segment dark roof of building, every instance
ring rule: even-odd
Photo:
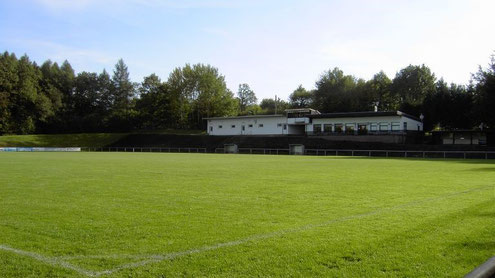
[[[315,114],[319,114],[321,113],[317,110],[310,108],[293,108],[289,109],[286,109],[285,112],[288,113],[306,113]]]
[[[203,119],[210,120],[217,120],[234,119],[253,118],[258,118],[277,117],[285,117],[285,115],[279,114],[272,114],[268,115],[254,115],[236,116],[217,117],[211,117],[205,118]]]
[[[308,117],[313,118],[344,118],[351,117],[349,118],[360,117],[369,117],[392,116],[403,116],[417,121],[421,121],[419,118],[400,111],[380,111],[376,112],[370,111],[366,111],[362,112],[352,112],[330,113],[324,113],[312,115],[308,115]]]

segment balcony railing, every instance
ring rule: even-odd
[[[352,131],[333,132],[325,131],[306,131],[307,135],[314,136],[336,136],[355,135],[404,135],[410,133],[414,133],[414,131],[366,131],[354,130]]]

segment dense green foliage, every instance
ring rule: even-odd
[[[164,82],[155,73],[148,76],[139,84],[131,82],[128,69],[122,59],[117,62],[111,77],[105,70],[101,73],[82,72],[76,75],[70,64],[66,61],[61,65],[47,61],[39,66],[24,55],[19,59],[13,54],[6,52],[0,56],[0,134],[11,134],[126,131],[138,129],[205,129],[204,117],[281,113],[288,108],[310,107],[326,112],[371,111],[376,106],[380,111],[399,110],[416,116],[425,115],[425,130],[436,128],[470,128],[482,126],[491,128],[495,126],[495,63],[493,58],[487,69],[480,68],[469,85],[448,84],[437,78],[426,65],[410,65],[401,69],[392,80],[382,71],[369,80],[359,79],[336,68],[324,72],[316,83],[316,88],[309,91],[300,86],[292,93],[287,101],[279,99],[262,99],[258,106],[256,95],[247,84],[240,84],[236,97],[226,86],[225,79],[216,68],[209,65],[198,64],[175,68]]]
[[[311,92],[302,87],[302,85],[299,85],[298,87],[289,97],[291,108],[305,108],[312,107],[313,97]]]
[[[492,128],[495,128],[495,60],[495,56],[492,56],[491,62],[486,70],[480,67],[479,71],[475,75],[475,79],[477,83],[475,87],[474,103],[477,109],[476,114],[478,120]]]
[[[262,109],[262,113],[265,114],[282,114],[284,110],[288,109],[290,107],[289,103],[279,98],[273,99],[269,98],[267,99],[263,99],[260,103],[260,108]]]
[[[126,131],[136,129],[200,128],[204,126],[203,117],[234,115],[238,112],[238,101],[227,88],[224,78],[216,68],[203,64],[186,65],[182,68],[176,68],[170,75],[166,83],[153,74],[145,78],[141,84],[131,82],[128,69],[123,60],[118,61],[111,77],[105,70],[101,73],[82,72],[76,75],[67,60],[61,67],[50,61],[45,62],[41,67],[24,56],[19,59],[13,54],[6,52],[0,58],[0,134],[26,134],[35,132],[42,133],[117,131]]]
[[[495,166],[492,161],[390,159],[194,154],[118,153],[0,153],[0,267],[3,277],[81,277],[101,271],[110,270],[104,277],[256,277],[260,276],[307,277],[461,277],[494,254]],[[67,269],[68,263],[79,270]]]
[[[296,108],[306,106],[311,106],[321,111],[330,112],[371,111],[376,105],[379,111],[399,110],[417,116],[421,114],[425,116],[425,130],[430,130],[434,128],[477,128],[482,122],[485,127],[495,127],[495,116],[493,108],[495,104],[495,62],[493,58],[487,69],[480,68],[469,85],[448,84],[442,79],[437,80],[429,68],[424,65],[418,66],[410,65],[399,71],[392,81],[384,72],[380,72],[368,81],[344,74],[342,70],[335,68],[324,73],[316,83],[316,89],[308,92],[300,86],[290,95],[290,106]]]

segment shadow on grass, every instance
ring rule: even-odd
[[[428,245],[430,241],[439,246],[427,252],[438,252],[437,256],[442,256],[443,251],[448,249],[453,263],[464,265],[466,274],[477,265],[472,262],[474,254],[481,254],[479,257],[479,263],[483,263],[485,256],[482,254],[492,254],[495,250],[495,240],[484,232],[483,227],[471,227],[465,226],[465,221],[470,218],[481,218],[487,216],[485,211],[480,215],[479,210],[488,208],[492,210],[493,204],[493,200],[489,200],[467,206],[459,211],[453,211],[429,220],[416,222],[411,229],[400,230],[387,237],[376,242],[372,246],[388,246],[385,248],[391,248],[388,253],[396,252],[401,253],[402,246],[417,246]],[[468,234],[463,234],[456,237],[455,234],[449,235],[443,231],[448,231],[454,227],[464,227],[463,230],[468,230]],[[419,248],[416,250],[407,250],[413,255],[426,249]],[[491,225],[485,218],[483,222],[485,228]],[[369,246],[362,246],[364,250],[369,249]]]
[[[483,167],[471,169],[469,169],[469,171],[482,172],[494,172],[495,174],[495,166],[493,167]]]
[[[454,163],[477,164],[487,164],[494,165],[494,167],[481,167],[479,171],[495,171],[495,159],[471,159],[449,158],[429,158],[407,157],[392,157],[370,156],[372,157],[364,156],[319,156],[315,155],[313,156],[305,156],[308,157],[316,157],[332,159],[338,158],[339,159],[351,159],[362,160],[366,159],[387,160],[404,161],[431,162]],[[474,168],[469,170],[475,170]]]
[[[464,249],[478,251],[491,251],[495,250],[495,241],[464,241],[466,242],[462,242],[453,244],[453,246],[457,249]]]

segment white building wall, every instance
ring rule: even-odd
[[[333,118],[313,118],[310,124],[294,126],[288,124],[288,119],[284,116],[279,116],[261,115],[259,116],[234,117],[230,118],[214,118],[208,119],[208,125],[207,130],[209,135],[275,135],[298,134],[310,133],[314,131],[314,125],[321,125],[322,132],[324,129],[324,124],[332,124],[332,131],[335,131],[335,124],[342,124],[344,132],[346,125],[352,124],[356,132],[360,124],[366,125],[367,130],[371,132],[376,131],[388,132],[393,131],[419,131],[423,131],[423,123],[403,116],[385,116],[363,117]],[[372,129],[376,126],[376,130]],[[305,118],[307,119],[309,123],[309,118]]]
[[[403,122],[407,122],[407,130],[410,131],[423,131],[423,123],[406,117],[401,117],[403,118]]]
[[[283,116],[277,117],[266,117],[261,116],[257,117],[245,117],[218,119],[208,119],[208,134],[211,135],[282,135],[287,134],[288,130],[287,123],[287,118]]]

